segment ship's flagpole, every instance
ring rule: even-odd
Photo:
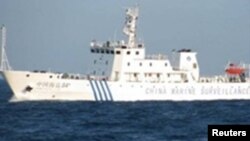
[[[1,31],[1,41],[0,56],[1,54],[0,59],[0,64],[1,62],[0,67],[0,71],[9,70],[11,70],[11,65],[10,67],[8,59],[7,57],[5,49],[6,45],[6,27],[3,25],[2,24]]]

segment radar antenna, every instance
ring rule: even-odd
[[[130,48],[136,47],[136,22],[138,18],[139,10],[139,8],[137,7],[133,7],[135,8],[130,8],[126,9],[126,15],[125,24],[123,29],[123,33],[128,36],[128,47],[132,47]]]

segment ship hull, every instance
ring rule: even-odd
[[[33,101],[50,100],[73,101],[193,101],[200,100],[198,101],[209,100],[250,100],[250,83],[180,83],[158,83],[136,82],[128,82],[110,81],[94,79],[62,79],[58,74],[50,73],[37,73],[25,71],[2,71],[3,75],[13,92],[13,96],[11,101]]]

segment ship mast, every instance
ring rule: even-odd
[[[128,36],[128,47],[131,48],[135,48],[136,46],[136,22],[138,18],[139,10],[139,8],[137,7],[133,8],[130,8],[126,9],[126,17],[125,24],[123,29],[123,33]]]
[[[9,62],[5,51],[6,43],[6,29],[4,25],[2,25],[1,30],[1,41],[0,56],[1,54],[0,60],[1,58],[0,63],[1,63],[0,66],[0,71],[9,70],[11,70],[11,65],[10,67]]]

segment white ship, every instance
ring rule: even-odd
[[[13,96],[11,100],[17,101],[34,100],[57,100],[88,101],[183,101],[206,100],[250,100],[250,81],[247,66],[238,66],[231,63],[226,69],[224,75],[211,77],[201,77],[199,71],[199,65],[196,56],[197,53],[187,49],[180,50],[173,53],[172,59],[168,59],[166,55],[146,55],[145,47],[143,43],[137,41],[136,34],[136,24],[138,17],[138,7],[126,9],[125,25],[123,29],[124,34],[128,37],[126,41],[117,41],[113,42],[109,41],[102,43],[92,41],[90,45],[90,52],[93,59],[88,61],[92,65],[90,74],[83,75],[64,73],[57,73],[42,71],[19,71],[10,69],[7,58],[5,54],[5,45],[6,31],[3,26],[2,31],[1,65],[2,74],[13,92]]]

